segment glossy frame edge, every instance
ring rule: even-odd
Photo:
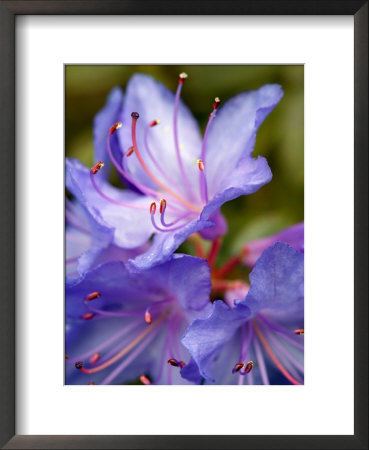
[[[146,3],[142,0],[106,0],[72,1],[52,0],[0,1],[0,146],[2,153],[0,168],[0,199],[4,213],[0,215],[0,246],[3,257],[0,261],[0,291],[2,295],[0,307],[0,445],[7,449],[96,449],[100,448],[123,449],[173,449],[218,448],[239,449],[368,449],[368,246],[368,22],[368,2],[364,0],[260,0],[204,1],[190,0],[183,2],[172,2],[168,0],[158,0]],[[355,175],[355,239],[354,243],[355,265],[354,307],[355,311],[355,413],[355,434],[351,436],[130,436],[15,436],[15,298],[16,292],[15,269],[15,229],[16,223],[15,208],[15,17],[19,14],[113,14],[267,14],[271,15],[278,14],[345,14],[354,15],[355,55],[355,82],[354,91],[355,113],[355,153],[354,157]]]

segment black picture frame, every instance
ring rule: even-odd
[[[123,449],[198,449],[244,449],[368,449],[368,1],[362,0],[202,0],[189,0],[178,2],[171,0],[60,0],[26,1],[0,1],[0,147],[1,151],[0,176],[0,200],[2,207],[0,218],[0,290],[1,294],[0,309],[0,445],[7,449],[48,449],[55,448],[94,449],[98,448]],[[354,153],[355,224],[354,259],[355,280],[354,295],[355,320],[354,415],[354,435],[340,436],[188,436],[27,436],[15,435],[15,300],[17,283],[22,281],[15,279],[15,254],[16,250],[15,231],[16,222],[15,191],[15,138],[15,16],[29,14],[80,14],[92,15],[96,14],[197,15],[350,15],[354,16],[355,70],[354,100],[355,104]]]

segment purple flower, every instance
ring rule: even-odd
[[[93,218],[89,212],[85,210],[77,202],[73,202],[66,198],[66,271],[67,279],[71,280],[79,277],[89,270],[105,262],[112,261],[120,261],[127,262],[129,258],[134,258],[145,251],[149,248],[149,244],[147,243],[138,248],[126,249],[116,246],[113,242],[114,235],[111,229],[100,224]]]
[[[165,263],[139,273],[131,269],[122,262],[111,262],[103,264],[92,270],[76,281],[67,283],[66,290],[66,318],[67,322],[66,341],[66,384],[119,384],[140,381],[145,384],[180,384],[189,382],[181,378],[180,370],[188,359],[188,353],[179,340],[188,325],[196,318],[206,317],[211,307],[209,296],[211,287],[209,266],[204,260],[190,256],[177,254]]]
[[[280,85],[266,85],[255,91],[244,92],[229,100],[220,108],[220,100],[216,98],[202,139],[196,122],[180,97],[186,75],[181,73],[175,95],[162,85],[146,75],[134,75],[128,84],[125,98],[118,88],[112,91],[104,108],[95,119],[94,130],[96,164],[91,172],[76,160],[67,160],[66,183],[68,188],[86,208],[98,223],[112,230],[114,245],[126,248],[133,248],[144,244],[154,232],[155,236],[148,251],[134,259],[133,264],[138,268],[147,268],[166,260],[188,236],[199,231],[204,238],[212,240],[225,233],[227,227],[220,210],[222,204],[239,196],[253,193],[270,181],[272,176],[266,160],[262,157],[252,158],[257,129],[283,96]],[[129,189],[120,190],[109,185],[105,169],[100,170],[110,159]]]
[[[245,379],[251,384],[282,384],[286,383],[303,384],[303,337],[304,255],[286,244],[278,242],[263,252],[250,275],[250,289],[243,301],[237,301],[230,307],[221,300],[214,301],[210,315],[206,319],[196,319],[189,327],[182,341],[191,354],[192,360],[182,371],[182,376],[195,382],[202,378],[206,381],[221,384],[243,384]]]

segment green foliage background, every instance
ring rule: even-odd
[[[90,168],[93,164],[92,120],[94,116],[104,104],[107,95],[113,86],[120,86],[124,89],[131,75],[136,72],[146,73],[151,75],[175,92],[177,84],[178,74],[183,71],[189,75],[182,91],[182,98],[192,111],[204,130],[214,97],[219,96],[223,103],[232,96],[243,91],[257,88],[267,83],[280,83],[284,91],[284,96],[280,103],[260,127],[257,137],[254,155],[261,155],[266,157],[273,173],[273,180],[253,195],[241,197],[223,206],[222,211],[228,220],[229,231],[225,237],[220,256],[220,261],[236,253],[245,241],[273,233],[285,227],[304,220],[304,69],[302,65],[186,65],[180,66],[172,65],[138,66],[131,65],[95,66],[67,65],[65,71],[65,134],[66,156],[78,158]]]

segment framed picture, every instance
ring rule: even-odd
[[[367,63],[368,5],[364,1],[322,2],[257,2],[177,5],[165,1],[154,4],[114,2],[0,2],[1,40],[1,140],[3,151],[2,194],[7,213],[2,217],[2,291],[5,295],[1,307],[1,444],[6,448],[296,448],[367,448],[367,192],[368,142]]]

